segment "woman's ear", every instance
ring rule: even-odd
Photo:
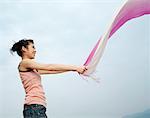
[[[23,46],[22,45],[22,51],[24,52],[28,50]]]

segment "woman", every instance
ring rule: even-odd
[[[22,59],[18,66],[19,74],[22,81],[22,83],[24,87],[26,95],[25,98],[23,114],[24,118],[47,118],[46,113],[46,101],[45,94],[43,90],[43,88],[41,84],[41,74],[54,74],[61,73],[69,71],[76,71],[80,74],[82,74],[86,69],[86,67],[84,66],[65,65],[59,64],[42,64],[38,63],[33,60],[35,57],[36,51],[34,45],[34,43],[32,39],[24,39],[17,42],[12,46],[11,51],[12,52],[17,52],[17,53]]]

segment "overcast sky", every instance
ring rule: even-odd
[[[115,11],[121,4],[123,0],[69,0],[49,1],[43,0],[43,2],[38,0],[24,1],[20,0],[12,1],[11,2],[6,0],[5,2],[0,2],[0,38],[1,36],[0,51],[1,56],[0,59],[0,118],[22,118],[22,113],[25,93],[20,79],[18,75],[17,67],[20,59],[15,53],[13,57],[9,52],[9,50],[14,42],[24,38],[30,38],[34,39],[37,52],[36,61],[43,63],[56,63],[67,64],[82,65],[85,61],[91,50],[101,35],[103,34]],[[101,78],[100,85],[89,79],[89,82],[84,81],[77,73],[71,72],[55,75],[46,75],[42,76],[42,83],[46,94],[47,102],[47,115],[52,118],[121,118],[128,115],[144,112],[150,108],[150,64],[149,62],[150,56],[150,17],[147,15],[128,22],[112,36],[108,43],[103,56],[97,68],[97,75]]]

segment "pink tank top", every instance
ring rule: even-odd
[[[41,77],[39,73],[33,70],[32,70],[28,72],[20,72],[19,70],[20,77],[22,81],[22,83],[24,87],[26,95],[25,98],[25,103],[23,104],[40,104],[45,106],[46,108],[46,103],[45,92],[44,94],[43,88],[41,84]]]

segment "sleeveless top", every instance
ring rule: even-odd
[[[34,104],[38,104],[42,105],[46,107],[46,99],[45,95],[41,82],[41,77],[39,73],[37,72],[35,71],[37,70],[32,70],[28,71],[19,71],[19,73],[24,89],[26,94],[25,96],[25,100],[24,104],[29,104],[27,105]]]

